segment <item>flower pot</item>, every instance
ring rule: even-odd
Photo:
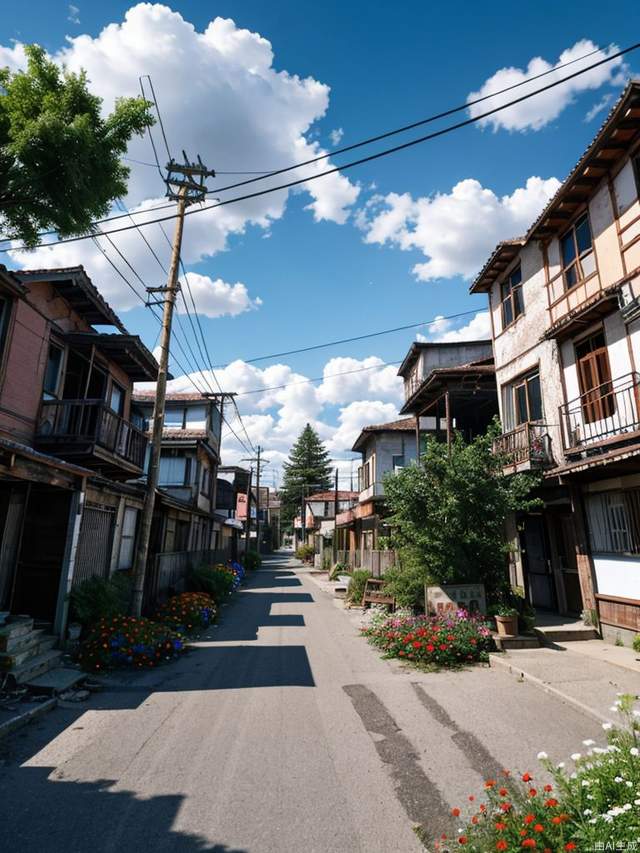
[[[517,614],[509,616],[495,616],[498,636],[517,636],[518,632],[518,618]]]

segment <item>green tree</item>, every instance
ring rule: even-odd
[[[329,490],[332,486],[329,454],[313,427],[308,422],[290,451],[289,458],[284,464],[283,482],[281,492],[283,524],[289,527],[295,515],[300,511],[303,490],[307,489],[311,492]]]
[[[492,441],[501,431],[497,422],[482,436],[467,444],[460,435],[456,435],[449,452],[446,444],[428,437],[420,464],[407,467],[397,474],[388,475],[384,481],[386,499],[391,512],[389,521],[394,531],[394,544],[401,550],[401,566],[387,573],[388,585],[401,603],[407,605],[422,602],[424,582],[442,584],[463,582],[484,582],[491,597],[499,596],[506,591],[508,584],[505,558],[509,548],[504,532],[504,522],[509,513],[535,508],[540,502],[530,494],[539,481],[538,475],[527,473],[503,476],[503,460],[492,452]]]
[[[147,103],[142,98],[122,98],[117,100],[113,112],[105,118],[101,115],[102,100],[89,92],[85,73],[76,74],[63,70],[50,60],[39,45],[25,47],[28,63],[26,71],[11,72],[8,68],[0,69],[0,220],[4,235],[34,246],[39,231],[53,229],[62,237],[87,232],[93,220],[107,215],[113,201],[126,193],[129,170],[119,159],[126,153],[128,142],[134,133],[142,134],[150,117]]]

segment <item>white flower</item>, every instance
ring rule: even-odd
[[[586,816],[592,815],[593,811],[589,809],[585,809],[582,813]]]
[[[624,811],[630,811],[632,808],[632,804],[628,803],[626,803],[623,807]]]
[[[571,779],[578,779],[577,774],[576,772],[572,772],[570,776]]]
[[[612,723],[606,722],[602,724],[602,726],[603,730],[607,731],[611,729],[612,727]]]
[[[621,776],[617,776],[614,778],[614,782],[618,783],[622,783],[624,780]]]
[[[595,746],[597,747],[594,747],[593,752],[598,755],[604,754],[607,753],[607,749],[599,747]]]
[[[640,754],[640,750],[636,747],[632,747],[630,750],[630,754],[635,757],[636,757]]]
[[[633,783],[630,781],[626,781],[625,783],[628,788],[632,788],[633,787]]]
[[[565,767],[565,763],[563,762],[561,762],[557,764],[557,769],[562,769]]]
[[[581,783],[582,786],[585,787],[589,787],[590,785],[590,781],[586,779],[583,779]]]
[[[640,717],[640,710],[636,709],[635,708],[632,712],[634,716],[639,717]]]
[[[597,818],[591,818],[589,821],[590,824],[596,824],[597,822]]]
[[[542,751],[540,752],[539,752],[537,756],[538,760],[543,760],[548,758],[548,756],[546,752]]]
[[[594,796],[590,794],[587,794],[585,799],[592,800],[594,799]]]
[[[635,800],[634,799],[634,804],[640,806],[640,798],[639,798]]]
[[[581,756],[582,757],[580,753],[573,753],[570,757],[572,761],[576,762],[580,760]]]
[[[595,741],[591,739],[587,739],[583,741],[583,745],[590,747],[595,745]]]

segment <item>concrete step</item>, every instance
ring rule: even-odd
[[[44,629],[34,629],[31,632],[11,636],[5,639],[4,646],[0,646],[0,654],[9,654],[21,651],[26,648],[32,645],[35,637],[46,635]]]
[[[32,689],[42,693],[49,693],[55,696],[77,685],[88,677],[86,672],[68,667],[59,666],[27,682],[27,685]]]
[[[508,651],[512,649],[527,649],[540,647],[540,638],[536,635],[501,636],[497,634],[493,634],[493,638],[497,649],[501,651]]]
[[[6,623],[0,627],[0,651],[5,651],[9,642],[14,639],[28,634],[33,630],[34,622],[32,618],[25,616],[14,616]]]
[[[16,638],[22,641],[16,648],[6,652],[0,652],[0,670],[6,672],[14,669],[24,664],[30,659],[34,658],[52,649],[56,645],[58,638],[53,635],[48,635],[39,630],[33,630],[31,634]]]
[[[49,650],[28,660],[21,665],[13,669],[10,674],[17,684],[27,683],[48,671],[58,666],[63,654],[61,650]]]
[[[563,626],[535,627],[534,630],[541,642],[546,645],[555,644],[562,644],[566,642],[586,641],[598,638],[598,634],[595,628],[589,626],[573,625]]]

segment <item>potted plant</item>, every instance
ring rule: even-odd
[[[498,636],[517,636],[518,630],[518,612],[516,608],[504,605],[499,605],[495,611],[495,618]]]

